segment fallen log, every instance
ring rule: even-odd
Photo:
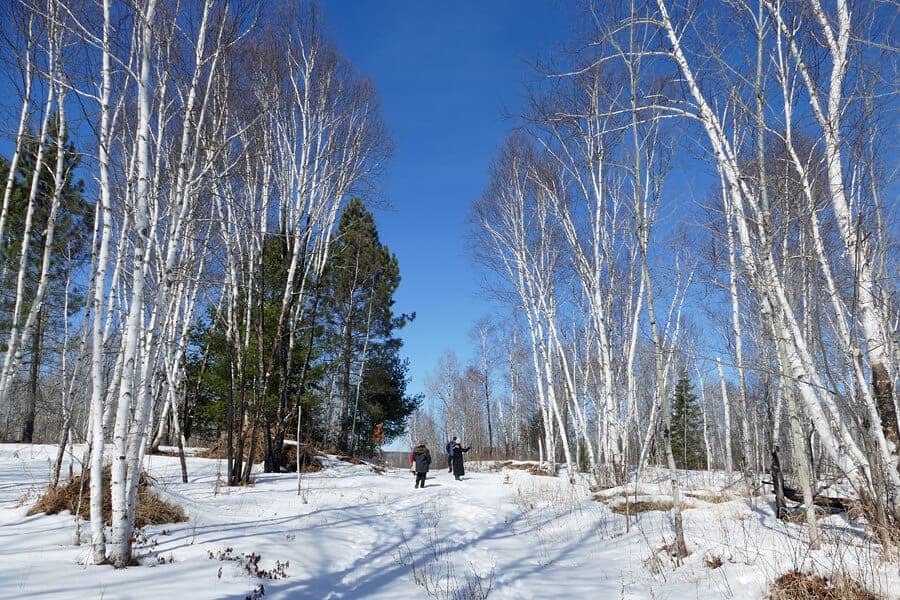
[[[856,501],[848,498],[823,496],[818,494],[813,497],[813,504],[822,508],[828,509],[831,513],[838,512],[847,512],[856,505]],[[803,499],[802,492],[785,484],[782,484],[783,497],[799,504],[803,504]],[[775,487],[772,481],[762,481],[763,484],[773,486],[773,492],[775,491]]]

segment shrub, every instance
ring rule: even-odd
[[[556,477],[556,473],[541,467],[538,463],[523,462],[515,463],[510,461],[506,461],[496,464],[496,470],[508,469],[523,470],[528,472],[533,475],[539,476]]]
[[[688,497],[697,499],[707,503],[716,504],[728,502],[734,499],[731,496],[726,494],[719,494],[712,492],[688,492],[684,495]]]

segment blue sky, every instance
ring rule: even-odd
[[[446,351],[454,351],[463,362],[472,356],[471,328],[478,319],[496,310],[479,292],[480,276],[469,252],[469,208],[486,186],[490,161],[516,121],[506,115],[520,112],[528,83],[536,78],[533,61],[571,39],[578,6],[567,0],[455,0],[451,1],[377,0],[320,0],[325,26],[330,38],[350,60],[357,70],[374,80],[394,145],[394,156],[388,164],[380,192],[390,207],[377,206],[374,212],[382,241],[398,256],[403,281],[395,297],[397,314],[415,312],[418,318],[399,333],[404,342],[403,355],[410,360],[410,394],[424,393],[426,379]],[[696,188],[681,175],[678,184],[685,198],[705,189],[708,181]],[[0,141],[0,151],[9,156],[10,133],[6,130]],[[15,125],[15,110],[0,114],[10,128]],[[8,78],[1,77],[0,92],[9,92]]]
[[[463,0],[443,1],[389,0],[320,0],[325,27],[333,43],[346,55],[357,70],[374,81],[395,149],[380,190],[388,205],[379,205],[374,211],[382,242],[398,256],[403,281],[396,295],[395,312],[416,312],[418,318],[399,333],[404,341],[403,355],[410,360],[410,394],[424,393],[426,377],[445,351],[452,350],[464,361],[471,353],[470,329],[475,322],[493,309],[478,293],[479,276],[467,248],[469,207],[486,186],[490,161],[515,122],[505,115],[519,112],[536,57],[567,39],[572,23],[568,0]],[[11,131],[18,117],[16,101],[0,107],[0,121],[6,123],[0,139],[0,153],[11,155]],[[0,78],[0,91],[14,97],[8,75]]]
[[[397,312],[417,312],[417,319],[401,332],[405,356],[410,359],[410,393],[424,393],[425,378],[445,351],[452,350],[463,360],[469,358],[471,346],[469,331],[477,319],[491,311],[488,302],[479,296],[478,276],[467,248],[469,206],[486,186],[490,160],[514,123],[504,115],[504,107],[514,114],[521,106],[527,80],[534,75],[530,65],[542,50],[548,50],[566,39],[571,23],[564,4],[555,0],[419,2],[395,0],[330,0],[323,2],[326,26],[332,39],[360,72],[374,79],[396,148],[382,188],[392,208],[374,211],[381,239],[399,258],[402,282],[395,296]]]

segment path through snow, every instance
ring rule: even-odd
[[[761,598],[767,582],[796,563],[811,559],[799,541],[792,544],[766,504],[753,510],[746,502],[732,502],[685,511],[688,542],[694,554],[682,568],[652,575],[643,563],[669,534],[666,512],[648,512],[626,532],[625,519],[594,499],[584,485],[570,487],[563,479],[540,477],[518,470],[470,472],[459,482],[440,469],[429,474],[426,489],[413,489],[413,475],[400,469],[378,474],[367,465],[353,465],[330,459],[324,471],[303,476],[301,496],[293,474],[258,474],[252,487],[228,488],[220,484],[224,461],[188,458],[189,484],[181,483],[178,459],[155,455],[148,459],[148,470],[165,496],[183,506],[190,517],[186,523],[148,528],[142,566],[117,571],[107,566],[86,566],[88,525],[84,527],[83,546],[73,546],[74,518],[70,515],[24,515],[46,483],[53,446],[0,445],[0,598],[82,599],[177,598],[244,598],[262,583],[266,598],[392,599],[452,598],[458,590],[489,591],[490,599],[551,598]],[[277,562],[289,562],[283,579],[252,579],[236,561],[219,558],[260,554],[260,569],[273,570]],[[713,554],[723,557],[724,567],[710,570],[704,560]],[[896,583],[889,575],[881,579],[886,589]]]

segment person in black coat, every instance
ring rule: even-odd
[[[448,441],[446,445],[447,463],[448,472],[452,473],[453,446],[458,443],[458,439],[455,435],[451,440]]]
[[[420,442],[414,449],[412,454],[415,467],[416,477],[415,488],[420,488],[420,482],[423,489],[425,486],[426,475],[429,469],[432,460],[430,452],[424,444]]]
[[[464,467],[463,454],[471,449],[471,445],[464,448],[458,441],[453,445],[452,452],[452,470],[456,480],[460,480],[465,473]]]

